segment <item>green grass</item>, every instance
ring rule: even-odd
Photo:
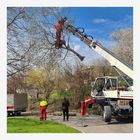
[[[30,119],[24,118],[8,118],[7,121],[7,132],[10,133],[79,133],[81,132],[73,128],[67,126],[63,124],[62,124],[52,121],[46,120],[48,121],[42,121]]]

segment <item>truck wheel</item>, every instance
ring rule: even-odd
[[[21,114],[21,112],[14,112],[15,117],[16,116],[20,116]]]
[[[21,112],[17,112],[17,116],[20,116],[21,114]]]
[[[8,113],[7,111],[7,117],[11,116],[10,115],[9,111]]]
[[[13,112],[7,112],[7,115],[8,117],[13,116]]]
[[[104,121],[106,122],[110,122],[111,120],[111,107],[109,106],[104,106],[103,117]]]

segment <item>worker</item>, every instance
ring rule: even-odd
[[[46,120],[47,116],[47,112],[46,111],[48,103],[47,104],[46,98],[43,98],[41,102],[40,103],[40,120]]]
[[[62,102],[62,106],[63,116],[63,121],[65,121],[65,117],[66,117],[68,122],[69,118],[69,108],[70,104],[68,99],[64,98]]]
[[[54,25],[56,31],[56,35],[55,48],[57,49],[61,48],[64,44],[65,46],[65,41],[63,40],[61,40],[62,29],[62,25],[63,26],[66,19],[66,16],[64,19],[60,19],[56,25]]]

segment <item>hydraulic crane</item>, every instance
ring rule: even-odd
[[[131,87],[119,87],[118,82],[118,77],[106,76],[97,78],[92,86],[91,97],[86,99],[85,100],[81,102],[81,114],[82,116],[86,114],[86,107],[90,104],[94,104],[96,103],[100,105],[102,109],[103,119],[104,117],[105,122],[109,122],[111,121],[111,117],[113,114],[116,118],[121,117],[126,118],[133,117],[133,92]],[[132,67],[125,62],[124,62],[112,52],[106,48],[101,44],[93,39],[94,38],[84,33],[84,29],[82,28],[77,28],[70,24],[66,22],[67,18],[65,17],[66,18],[61,18],[55,26],[56,31],[56,35],[55,48],[61,48],[63,45],[66,46],[66,42],[65,41],[61,39],[61,36],[62,28],[69,31],[83,42],[90,48],[95,51],[106,59],[110,64],[112,66],[117,70],[121,71],[133,80],[133,71]],[[121,100],[127,100],[129,104],[121,104]],[[76,54],[82,61],[84,58],[78,54],[79,55]],[[126,81],[124,78],[122,79]]]

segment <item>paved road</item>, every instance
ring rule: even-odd
[[[133,123],[131,122],[118,122],[114,119],[112,119],[111,123],[108,124],[103,121],[102,122],[102,117],[97,115],[95,115],[91,116],[82,118],[78,117],[70,117],[70,120],[68,121],[63,122],[62,120],[62,116],[57,117],[55,116],[50,116],[50,119],[58,122],[63,123],[67,125],[71,126],[79,130],[84,133],[133,133]]]
[[[118,122],[114,119],[112,119],[111,123],[108,124],[103,121],[101,116],[95,115],[89,116],[82,118],[79,115],[75,116],[70,116],[70,117],[69,121],[62,121],[62,116],[57,116],[49,115],[47,119],[49,120],[53,120],[57,122],[65,124],[77,129],[84,133],[133,133],[133,123],[131,122]],[[36,115],[39,113],[32,113],[32,115],[29,113],[23,113],[21,117],[26,117],[31,118],[38,119],[40,118]]]

